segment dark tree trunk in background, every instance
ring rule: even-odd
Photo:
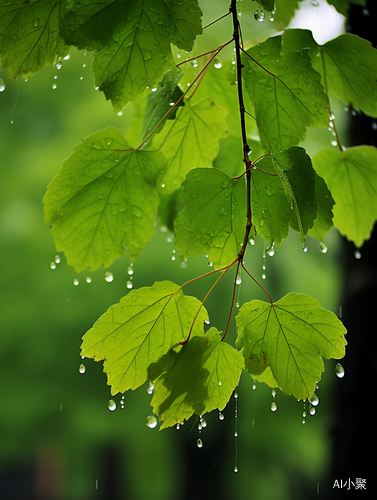
[[[331,499],[356,498],[376,498],[375,462],[376,434],[375,428],[376,410],[375,382],[377,378],[377,332],[375,316],[377,305],[377,230],[360,250],[360,259],[354,258],[355,246],[344,240],[344,263],[345,283],[342,300],[342,318],[348,330],[347,338],[348,344],[346,356],[342,362],[345,369],[345,378],[337,381],[335,395],[335,413],[332,431],[333,443],[333,454],[332,469],[329,474],[329,483],[321,489],[320,497]],[[376,47],[377,43],[377,0],[368,0],[366,9],[355,5],[351,8],[347,25],[348,31],[368,40]],[[363,144],[377,146],[377,130],[372,119],[362,114],[352,117],[349,132],[349,141],[351,145]],[[351,484],[349,489],[332,488],[335,480],[350,480],[356,483],[356,478],[366,479],[366,491],[357,491]]]

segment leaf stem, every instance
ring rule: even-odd
[[[230,310],[226,327],[223,335],[221,339],[222,342],[225,339],[228,329],[229,326],[232,313],[234,304],[236,287],[237,281],[237,277],[238,275],[241,262],[241,260],[238,260],[236,272],[234,280],[233,288],[232,299]]]
[[[203,30],[207,28],[216,23],[222,19],[228,16],[229,14],[230,16],[230,11],[227,12],[227,13],[213,21],[207,25],[203,27]]]

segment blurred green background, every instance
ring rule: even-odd
[[[92,55],[74,51],[61,69],[49,67],[26,81],[11,81],[3,73],[6,89],[0,96],[0,255],[1,294],[0,301],[0,382],[1,392],[0,423],[0,497],[6,499],[21,498],[86,500],[98,498],[144,500],[176,500],[197,498],[280,500],[316,497],[320,485],[327,481],[331,457],[332,396],[341,382],[334,374],[335,360],[326,362],[326,370],[318,392],[320,403],[314,416],[307,414],[305,426],[302,422],[303,404],[278,392],[275,399],[279,410],[271,413],[272,390],[259,384],[252,390],[253,380],[243,373],[237,399],[232,398],[221,422],[215,413],[205,416],[208,426],[199,433],[204,445],[200,450],[196,445],[199,434],[194,418],[178,429],[160,431],[146,427],[146,419],[152,412],[147,386],[125,396],[123,409],[119,394],[114,398],[118,409],[109,412],[110,391],[101,364],[79,358],[81,337],[107,308],[127,293],[129,257],[118,260],[110,269],[114,281],[105,281],[105,270],[75,275],[61,254],[55,269],[50,266],[56,255],[53,240],[43,219],[42,199],[47,186],[75,145],[91,133],[112,125],[125,132],[132,127],[133,108],[129,106],[120,117],[94,88],[90,67]],[[304,253],[297,234],[292,234],[273,257],[266,256],[266,286],[275,301],[290,291],[308,293],[337,315],[342,278],[339,266],[340,246],[338,233],[332,230],[325,239],[329,250],[325,255],[319,251],[319,241],[307,239],[308,252]],[[186,268],[181,267],[179,257],[172,261],[174,245],[169,234],[157,225],[155,238],[149,243],[133,266],[133,287],[150,286],[154,281],[166,279],[181,283],[209,270],[204,257],[188,262]],[[227,276],[206,302],[212,325],[224,330],[231,298],[231,276]],[[248,268],[258,280],[262,276],[264,243],[258,238],[254,247],[250,246],[246,260]],[[310,131],[307,147],[312,154],[318,146],[330,147],[331,134],[326,130]],[[264,296],[257,286],[244,277],[240,289],[240,302]],[[185,292],[203,298],[214,279],[208,278],[190,285]],[[217,2],[206,2],[205,23],[225,11]],[[215,29],[212,48],[223,40]],[[232,319],[230,340],[235,337],[235,323]],[[87,370],[81,375],[78,370],[81,362]],[[238,428],[238,438],[234,438],[235,424]],[[236,463],[240,472],[232,472]]]

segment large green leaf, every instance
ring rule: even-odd
[[[84,336],[81,348],[81,355],[99,361],[104,360],[104,371],[107,375],[112,394],[136,389],[147,380],[149,364],[155,363],[175,345],[187,338],[195,316],[200,306],[200,302],[196,298],[184,296],[179,286],[167,281],[155,283],[152,287],[147,287],[132,291],[121,299],[119,303],[110,307]],[[203,334],[203,322],[209,318],[203,306],[193,326],[193,335]]]
[[[59,173],[48,186],[48,190],[44,198],[46,221],[50,223],[57,250],[65,252],[68,264],[73,265],[76,272],[86,269],[94,270],[100,266],[109,266],[118,257],[122,256],[127,248],[132,259],[136,258],[145,244],[152,238],[159,199],[155,186],[155,181],[167,164],[160,152],[144,150],[134,150],[125,140],[121,133],[114,128],[108,128],[90,136],[75,148],[74,152],[64,163]]]
[[[155,87],[168,69],[172,70],[175,66],[171,53],[170,43],[188,51],[191,50],[196,36],[201,33],[201,13],[196,0],[189,0],[184,3],[177,0],[139,0],[132,2],[127,2],[126,23],[112,37],[111,41],[99,51],[95,53],[93,64],[96,86],[105,93],[106,98],[111,100],[115,110],[119,110],[132,100],[147,87]],[[122,1],[121,8],[125,5]]]
[[[228,112],[225,108],[219,108],[210,98],[206,98],[191,107],[189,100],[177,114],[176,119],[165,124],[164,129],[153,139],[153,145],[168,159],[168,165],[166,170],[160,178],[161,193],[167,194],[178,188],[188,173],[193,169],[199,167],[212,167],[212,163],[219,151],[219,139],[226,136],[226,128],[225,117]]]
[[[344,235],[359,247],[369,238],[377,217],[377,149],[369,146],[359,146],[342,151],[336,150],[322,150],[313,157],[313,164],[315,169],[325,180],[335,201],[334,211],[334,224],[340,231]]]
[[[61,34],[67,44],[76,46],[80,49],[86,49],[91,51],[96,49],[100,50],[111,42],[113,37],[126,25],[129,8],[129,2],[126,0],[97,0],[94,2],[91,0],[79,0],[72,3],[69,11],[63,19],[61,29]]]
[[[322,357],[339,359],[344,356],[346,342],[344,337],[346,330],[340,320],[332,313],[320,307],[318,302],[310,297],[302,294],[290,293],[274,304],[266,303],[258,300],[254,300],[243,305],[237,318],[238,336],[236,343],[237,348],[242,349],[246,368],[254,378],[278,385],[284,393],[293,395],[298,399],[311,398],[324,369]],[[268,367],[271,372],[263,374]]]
[[[233,262],[241,248],[245,231],[246,221],[246,190],[244,178],[238,179],[232,179],[220,170],[214,169],[204,169],[200,168],[190,172],[183,184],[183,199],[184,209],[179,213],[175,222],[175,245],[182,258],[189,258],[197,256],[204,252],[217,269]]]
[[[326,235],[333,225],[333,207],[335,202],[323,178],[316,173],[315,178],[315,197],[318,205],[317,210],[317,214],[312,227],[308,231],[309,236],[316,238],[323,242]]]
[[[335,7],[337,11],[345,16],[347,16],[348,12],[349,9],[351,4],[364,5],[365,5],[366,1],[367,0],[327,0],[327,2]]]
[[[278,176],[274,167],[271,157],[264,157],[258,163],[258,168],[263,170],[252,169],[251,188],[251,197],[252,219],[253,224],[257,232],[272,245],[280,246],[282,242],[288,235],[290,221],[292,217],[291,205],[287,199],[287,195],[283,188],[280,176]]]
[[[225,407],[229,400],[233,391],[238,384],[241,372],[244,365],[242,355],[228,344],[221,341],[219,333],[214,327],[206,335],[193,337],[180,351],[173,359],[168,359],[167,368],[154,383],[154,394],[151,404],[158,418],[163,421],[161,429],[187,420],[193,414],[203,414],[217,408],[221,410]]]
[[[313,38],[312,34],[309,30],[289,29],[283,34],[283,53],[296,52],[296,54],[306,48],[310,50],[313,66],[322,76],[322,81],[327,93],[329,89],[347,105],[352,105],[354,109],[374,117],[377,117],[377,51],[368,41],[350,33],[343,34],[329,41],[322,46],[318,45]]]
[[[247,51],[248,57],[246,55],[242,58],[244,66],[243,75],[248,92],[255,108],[256,118],[262,141],[268,149],[286,149],[297,144],[305,139],[307,127],[328,126],[328,100],[320,81],[320,75],[311,66],[311,60],[307,52],[281,54],[282,37],[278,36],[269,39]]]
[[[61,18],[66,11],[66,2],[61,0],[39,0],[31,2],[19,2],[13,1],[1,2],[0,9],[0,56],[2,69],[9,69],[11,78],[26,77],[40,70],[47,65],[56,61],[57,57],[63,57],[68,53],[69,49],[59,34]]]

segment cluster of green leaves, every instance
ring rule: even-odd
[[[12,77],[29,76],[50,63],[58,63],[68,52],[71,45],[93,52],[94,83],[118,112],[131,101],[138,110],[140,138],[138,145],[114,128],[95,132],[79,144],[49,185],[44,200],[46,221],[50,226],[58,251],[63,251],[76,272],[109,266],[127,251],[133,261],[154,234],[157,217],[174,232],[175,246],[183,260],[205,253],[216,271],[224,273],[234,265],[241,267],[250,226],[245,230],[250,215],[252,235],[259,234],[271,246],[279,246],[287,236],[290,228],[298,232],[302,244],[308,234],[322,242],[333,225],[359,247],[369,237],[377,216],[377,149],[365,146],[344,149],[337,135],[329,97],[331,93],[356,110],[377,118],[377,51],[366,41],[347,33],[319,46],[309,30],[289,29],[250,48],[242,47],[242,67],[224,59],[220,72],[218,60],[234,29],[228,18],[229,34],[223,45],[195,58],[196,76],[191,77],[192,65],[177,64],[171,50],[191,51],[196,38],[202,34],[201,13],[197,0],[128,0],[30,1],[8,0],[0,4],[0,56],[3,69],[8,68]],[[183,295],[183,286],[161,281],[149,287],[131,291],[104,314],[84,336],[81,355],[103,362],[112,394],[136,389],[149,380],[155,388],[152,404],[163,428],[226,405],[244,368],[252,377],[299,399],[311,398],[323,370],[323,358],[343,358],[345,345],[345,328],[337,318],[308,296],[291,293],[275,303],[252,300],[241,307],[237,319],[238,338],[233,348],[215,328],[203,331],[208,314],[200,300]],[[312,159],[301,146],[309,127],[331,127],[338,147],[319,151]],[[259,5],[281,19],[298,6],[299,0],[260,0]],[[242,146],[238,88],[244,88],[248,144]],[[329,1],[344,15],[350,2]],[[236,8],[236,2],[231,0],[231,14]],[[236,79],[242,68],[242,82]],[[254,152],[247,158],[251,146]]]

